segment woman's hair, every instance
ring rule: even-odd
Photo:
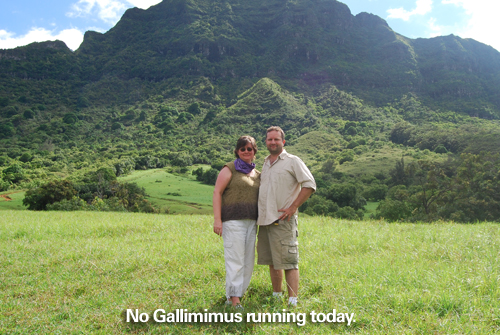
[[[253,148],[254,154],[258,153],[257,152],[257,147],[255,139],[253,137],[246,135],[240,137],[237,142],[236,147],[234,151],[236,157],[239,158],[239,149],[247,146],[247,144],[251,144]]]

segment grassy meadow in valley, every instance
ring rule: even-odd
[[[186,175],[175,175],[167,172],[161,169],[136,171],[120,179],[120,181],[137,183],[138,186],[145,188],[148,196],[147,199],[162,212],[172,214],[208,214],[212,213],[212,204],[213,186],[203,184],[193,179]]]
[[[284,301],[270,301],[271,288],[266,267],[256,266],[249,290],[243,299],[244,313],[282,313],[283,309],[294,313],[322,312],[353,313],[355,321],[349,327],[344,323],[312,323],[309,315],[303,328],[293,323],[153,323],[124,323],[124,310],[131,309],[150,314],[161,308],[167,312],[183,309],[192,312],[236,313],[224,305],[225,276],[222,240],[212,232],[212,217],[201,215],[168,215],[98,212],[39,212],[2,210],[0,222],[0,250],[2,316],[0,320],[0,333],[17,334],[35,333],[160,334],[253,333],[257,334],[302,332],[318,334],[343,333],[376,334],[492,334],[500,331],[499,313],[500,299],[498,256],[500,252],[500,227],[494,223],[481,223],[470,225],[441,222],[430,224],[389,224],[383,221],[351,221],[320,217],[300,218],[301,283],[298,308],[290,311]]]

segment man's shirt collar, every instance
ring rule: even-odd
[[[284,148],[283,148],[282,152],[280,154],[277,159],[277,160],[280,159],[284,159],[288,154]],[[265,159],[265,161],[269,161],[270,155],[268,155]]]

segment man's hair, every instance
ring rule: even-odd
[[[281,133],[281,136],[282,140],[285,140],[285,134],[283,130],[278,126],[272,126],[267,129],[266,135],[267,137],[267,133],[271,132],[272,131],[277,131]]]
[[[254,154],[257,154],[257,148],[256,141],[253,137],[246,135],[244,135],[239,138],[237,142],[236,147],[234,151],[236,157],[239,158],[238,151],[239,153],[240,148],[246,147],[247,144],[251,144],[253,148]]]

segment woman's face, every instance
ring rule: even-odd
[[[244,147],[239,148],[238,151],[239,158],[248,163],[251,163],[253,160],[255,156],[255,153],[253,147],[251,143],[247,143]]]

